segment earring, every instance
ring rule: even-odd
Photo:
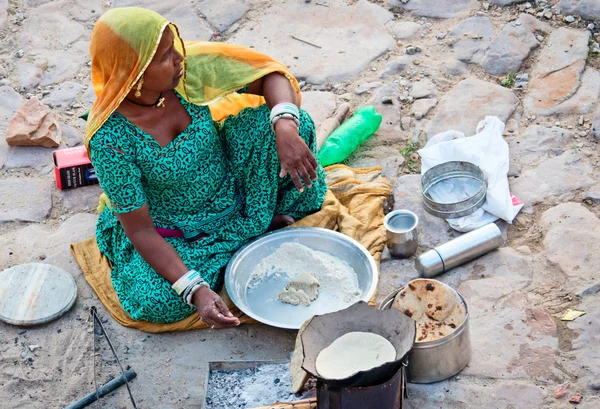
[[[137,85],[136,92],[135,91],[135,96],[136,98],[140,98],[141,96],[141,92],[144,80],[144,77],[142,76],[139,81]]]

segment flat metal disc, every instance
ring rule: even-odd
[[[76,284],[72,276],[64,270],[48,264],[33,263],[15,266],[0,272],[0,320],[12,325],[27,326],[37,325],[49,322],[58,318],[70,310],[76,300],[77,290]]]

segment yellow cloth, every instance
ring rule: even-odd
[[[180,38],[177,27],[155,12],[146,9],[134,7],[112,9],[106,12],[95,25],[91,40],[90,49],[92,63],[91,76],[96,98],[88,117],[85,141],[87,147],[92,137],[118,107],[141,77],[155,54],[165,29],[169,28],[174,34],[176,49],[185,57],[183,65],[184,75],[176,90],[188,101],[197,105],[209,105],[213,117],[217,122],[230,115],[234,115],[246,107],[256,107],[264,104],[264,98],[255,95],[239,94],[234,92],[270,73],[279,72],[287,77],[300,97],[300,91],[298,83],[286,66],[267,56],[245,47],[216,42],[184,41]]]
[[[379,263],[386,239],[383,224],[383,203],[390,194],[391,186],[381,174],[381,168],[353,169],[340,164],[326,168],[329,190],[320,211],[297,222],[292,227],[320,227],[338,231],[355,239],[368,249],[375,259]],[[111,267],[107,258],[102,255],[98,249],[95,237],[82,242],[70,245],[72,252],[83,272],[84,276],[106,308],[116,321],[123,325],[154,333],[159,332],[176,331],[207,328],[206,324],[202,322],[196,313],[179,322],[166,324],[133,320],[122,308],[112,284],[110,276]],[[232,303],[224,288],[220,294],[234,315],[240,318],[241,323],[255,322],[240,312]]]

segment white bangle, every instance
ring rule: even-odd
[[[180,297],[186,289],[198,278],[202,279],[199,272],[194,270],[190,270],[175,282],[172,286],[173,290],[175,290]]]
[[[283,118],[284,119],[290,119],[294,120],[294,121],[298,127],[300,126],[300,122],[298,118],[288,113],[278,115],[271,120],[271,127],[274,132],[275,132],[275,126],[278,121]]]
[[[271,127],[274,131],[274,125],[280,118],[284,118],[293,119],[299,126],[300,112],[299,108],[295,104],[291,103],[282,103],[275,105],[271,110],[270,117]]]
[[[192,299],[193,299],[193,295],[200,289],[204,287],[209,287],[208,283],[206,281],[202,280],[202,282],[198,283],[191,287],[191,288],[187,294],[186,293],[185,301],[188,305],[193,306],[194,306]]]

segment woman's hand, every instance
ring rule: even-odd
[[[222,328],[233,327],[240,325],[239,319],[233,316],[221,298],[207,287],[203,287],[196,291],[193,296],[193,302],[196,307],[201,320],[212,327]]]
[[[288,173],[292,179],[294,184],[299,191],[303,192],[302,180],[307,188],[312,188],[312,181],[317,181],[317,172],[318,164],[315,158],[303,139],[299,135],[298,128],[294,120],[282,118],[275,123],[276,139],[276,147],[281,166],[281,172],[280,177],[284,177]]]

